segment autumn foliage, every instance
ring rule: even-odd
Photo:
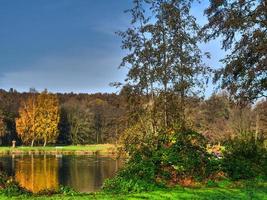
[[[48,92],[44,92],[40,94],[33,94],[25,100],[21,102],[21,105],[19,109],[19,116],[16,120],[16,128],[19,136],[24,144],[29,144],[30,142],[33,147],[35,140],[39,143],[43,143],[45,147],[46,143],[55,143],[59,133],[58,129],[59,117],[59,104],[58,99],[56,95],[47,93]]]

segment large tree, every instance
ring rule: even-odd
[[[8,91],[10,92],[3,91],[5,90],[0,90],[0,116],[2,123],[2,140],[3,144],[8,145],[10,145],[12,140],[17,140],[18,144],[19,142],[17,136],[16,128],[15,119],[18,115],[19,102],[20,98],[20,94],[13,90]]]
[[[89,108],[86,104],[85,101],[78,101],[74,99],[70,99],[70,100],[64,103],[61,108],[61,113],[64,114],[65,112],[65,116],[61,115],[66,119],[62,118],[61,120],[65,120],[65,124],[61,124],[61,128],[66,127],[68,128],[62,130],[66,132],[62,132],[63,135],[68,135],[68,138],[65,139],[69,140],[72,144],[78,145],[76,144],[88,144],[93,143],[95,142],[93,126],[93,114]]]
[[[37,127],[36,132],[38,136],[38,139],[43,141],[44,145],[45,147],[48,141],[50,143],[55,143],[59,133],[58,127],[59,121],[59,104],[57,96],[53,94],[50,94],[46,91],[43,92],[37,96],[37,114],[36,125]]]
[[[117,33],[122,39],[122,49],[127,50],[128,54],[123,58],[120,67],[126,67],[129,69],[128,72],[125,86],[122,90],[124,94],[128,93],[127,97],[131,102],[131,103],[139,101],[141,96],[145,97],[142,102],[150,105],[150,110],[155,110],[154,101],[154,95],[156,91],[154,87],[155,81],[155,66],[156,66],[153,46],[152,44],[151,33],[147,30],[152,26],[150,17],[146,15],[146,11],[144,7],[145,1],[141,0],[133,0],[133,7],[125,12],[130,13],[132,18],[131,21],[131,26],[125,31],[121,31]],[[132,116],[128,119],[133,119],[135,124],[137,118],[139,118],[140,114],[144,111],[144,107],[139,104],[139,108],[135,107],[131,112]]]
[[[31,144],[32,147],[37,139],[37,131],[36,133],[37,126],[36,122],[37,114],[36,97],[31,95],[30,97],[25,100],[24,99],[21,103],[21,107],[19,109],[19,116],[16,120],[16,128],[18,135],[21,139],[24,144],[32,143]]]
[[[266,0],[211,0],[209,7],[204,11],[208,18],[208,23],[204,28],[207,33],[206,39],[209,40],[220,37],[222,40],[222,48],[228,52],[228,55],[223,59],[224,67],[218,70],[215,77],[215,81],[219,80],[223,89],[229,90],[232,95],[238,99],[249,101],[253,101],[258,98],[263,97],[267,95],[267,32],[267,13],[266,15],[267,5]]]
[[[33,146],[35,141],[42,142],[44,143],[44,147],[48,142],[53,143],[56,141],[58,135],[59,111],[59,105],[58,101],[57,96],[52,94],[48,94],[47,92],[44,92],[40,94],[35,93],[30,95],[26,100],[22,101],[21,106],[19,109],[19,116],[16,120],[16,126],[18,134],[22,140],[22,142],[26,144],[31,141],[31,146]]]
[[[155,118],[155,113],[163,115],[158,119],[163,119],[161,124],[166,127],[173,123],[171,119],[177,120],[183,128],[185,125],[185,104],[187,97],[196,94],[196,89],[203,84],[203,75],[207,72],[207,68],[202,62],[202,53],[198,47],[198,44],[201,40],[199,33],[199,28],[194,17],[190,14],[191,3],[194,1],[188,0],[184,1],[176,0],[154,0],[150,1],[140,0],[135,0],[133,8],[129,10],[132,16],[131,27],[124,32],[120,32],[122,39],[122,48],[128,50],[129,54],[123,58],[122,66],[130,67],[127,79],[128,84],[139,87],[137,91],[148,95],[148,105],[152,105],[153,117]],[[158,97],[158,101],[162,99],[163,109],[159,109],[161,106],[155,107],[154,100],[154,96]],[[177,100],[180,106],[175,109],[171,106],[173,98]],[[170,113],[179,113],[179,115],[172,118]],[[170,96],[176,96],[171,99]]]

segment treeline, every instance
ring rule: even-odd
[[[204,135],[207,139],[213,143],[219,142],[219,141],[223,142],[228,140],[232,140],[236,137],[248,138],[252,137],[256,140],[262,140],[267,139],[267,99],[262,99],[254,104],[246,104],[245,106],[241,104],[236,102],[232,99],[225,93],[221,93],[216,95],[214,94],[208,99],[205,101],[200,101],[195,109],[191,110],[191,113],[189,113],[189,121],[191,114],[194,124],[193,129],[198,131]]]
[[[18,144],[30,145],[63,144],[87,144],[110,143],[117,143],[121,135],[126,128],[132,127],[142,114],[142,110],[146,109],[150,106],[145,95],[138,95],[129,87],[125,86],[119,94],[51,94],[46,91],[39,93],[33,90],[26,93],[20,93],[13,90],[8,91],[0,90],[0,139],[1,145],[11,145],[12,140],[16,140]],[[186,120],[186,126],[196,130],[201,133],[212,143],[223,142],[227,140],[243,134],[251,134],[254,138],[266,139],[267,133],[267,101],[263,99],[254,104],[249,104],[244,107],[229,97],[228,93],[221,93],[219,94],[214,94],[206,100],[198,97],[187,98],[185,108]],[[177,114],[174,108],[179,105],[179,97],[177,96],[175,101],[167,108],[167,112],[172,114],[167,116],[171,122],[178,119]],[[156,105],[158,109],[163,106],[159,104]]]
[[[66,94],[53,94],[46,91],[40,93],[32,89],[28,92],[20,93],[13,89],[9,91],[0,90],[0,139],[1,145],[11,145],[12,141],[16,140],[17,144],[29,145],[63,144],[87,144],[110,143],[116,143],[119,132],[124,128],[125,123],[119,123],[125,112],[125,106],[120,96],[113,94],[76,94],[72,93]]]

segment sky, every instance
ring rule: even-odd
[[[114,33],[119,30],[125,30],[129,25],[129,16],[123,12],[132,6],[132,0],[16,0],[0,0],[0,88],[7,90],[13,88],[20,92],[29,91],[29,88],[35,88],[39,91],[46,89],[52,92],[64,92],[85,93],[108,92],[116,92],[119,90],[108,85],[112,82],[123,82],[127,73],[126,69],[117,69],[125,52],[120,48],[121,39]],[[208,44],[201,44],[201,50],[210,52],[212,57],[209,61],[205,61],[212,67],[217,69],[220,65],[219,61],[225,53],[220,50],[220,45],[219,41],[213,41]],[[208,0],[204,0],[201,4],[194,4],[192,11],[200,24],[204,24],[206,19],[203,15],[203,10],[207,6]],[[210,84],[206,92],[207,96],[211,94],[214,87]]]

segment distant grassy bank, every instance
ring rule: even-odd
[[[111,144],[98,144],[96,145],[81,145],[73,146],[75,145],[69,146],[51,146],[43,147],[35,146],[37,147],[20,146],[15,148],[9,147],[0,147],[0,154],[41,154],[45,153],[50,154],[75,154],[82,155],[105,154],[114,154],[116,153],[116,149],[115,145]]]
[[[166,199],[173,200],[171,199],[180,200],[189,200],[193,199],[198,200],[216,200],[229,199],[248,200],[252,199],[259,200],[267,200],[267,188],[265,187],[253,188],[255,187],[235,188],[226,188],[216,187],[208,188],[210,187],[196,188],[186,188],[176,187],[178,188],[157,190],[151,192],[147,192],[128,194],[109,194],[105,193],[81,194],[66,195],[34,196],[22,196],[10,197],[3,195],[5,194],[0,194],[0,199],[21,199],[21,200],[25,199],[32,200],[30,199],[49,200],[69,200],[73,199],[77,200],[94,199],[105,200],[114,199],[118,200],[131,199],[129,200],[146,199],[155,200],[162,199]]]

